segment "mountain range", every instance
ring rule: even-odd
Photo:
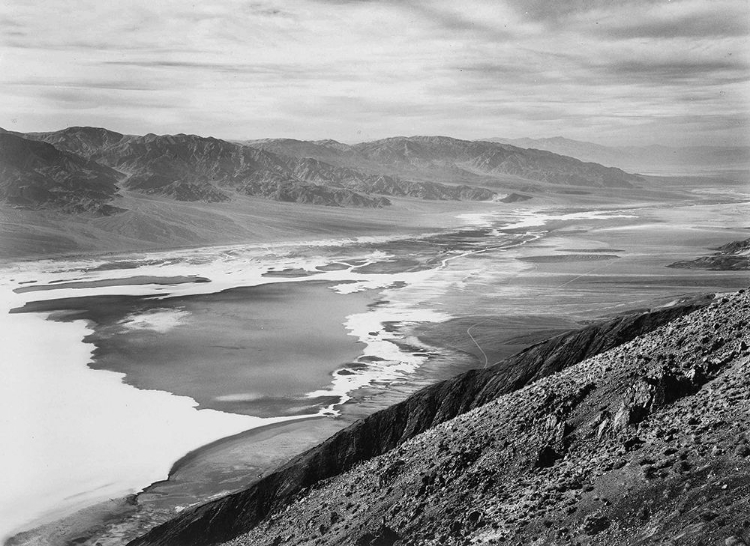
[[[258,141],[247,141],[247,144],[280,154],[297,157],[310,157],[341,166],[357,165],[361,170],[397,173],[403,177],[437,179],[448,181],[469,180],[495,186],[512,179],[540,182],[563,186],[608,187],[631,188],[639,178],[617,169],[584,162],[573,158],[541,150],[525,149],[515,146],[492,142],[462,140],[440,136],[414,136],[410,137],[394,137],[350,146],[331,140],[308,142],[286,139],[269,139]]]
[[[509,139],[500,137],[488,138],[487,141],[508,144],[524,148],[544,150],[576,158],[583,161],[594,162],[635,172],[645,172],[674,171],[676,166],[680,170],[707,170],[746,169],[750,168],[750,146],[704,146],[672,147],[663,145],[610,147],[588,142],[559,137],[534,139],[530,138]]]
[[[465,141],[446,137],[397,137],[349,146],[332,140],[306,142],[287,139],[234,142],[192,135],[126,135],[102,128],[72,127],[60,131],[22,134],[0,130],[0,200],[16,208],[53,209],[69,212],[117,213],[120,209],[110,203],[122,192],[134,192],[182,201],[222,202],[232,200],[234,195],[246,195],[275,200],[331,206],[383,207],[391,204],[390,198],[405,197],[434,200],[484,200],[501,199],[514,189],[522,188],[554,193],[570,187],[630,189],[637,186],[641,178],[618,169],[594,164],[545,151],[525,149],[501,143]]]

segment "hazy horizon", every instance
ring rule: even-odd
[[[467,141],[508,141],[512,145],[519,145],[513,141],[529,140],[534,141],[551,141],[562,139],[569,142],[615,149],[631,149],[655,147],[661,146],[669,149],[669,145],[658,143],[651,145],[627,144],[615,145],[607,145],[596,142],[569,138],[559,135],[532,137],[507,137],[499,135],[462,139],[453,135],[424,134],[404,135],[390,135],[368,141],[345,141],[328,137],[301,139],[287,136],[269,137],[262,137],[255,139],[242,139],[222,138],[217,136],[182,132],[176,133],[161,133],[157,132],[143,133],[130,133],[118,131],[109,127],[73,125],[45,131],[13,131],[22,134],[29,134],[52,133],[78,127],[110,130],[124,135],[137,137],[152,134],[159,136],[173,136],[182,134],[202,138],[213,138],[230,142],[255,142],[279,140],[296,140],[302,142],[312,142],[333,141],[349,146],[393,138],[395,139],[402,138],[406,139],[415,138],[450,138]],[[691,144],[683,146],[671,146],[676,149],[703,148],[750,148],[750,134],[748,139],[737,143],[717,144],[712,143],[702,144]],[[0,130],[10,130],[0,126]]]
[[[32,4],[11,0],[0,5],[3,54],[0,96],[6,108],[0,127],[19,132],[55,131],[70,126],[98,126],[129,134],[196,134],[230,140],[270,138],[333,139],[350,144],[398,135],[444,135],[470,140],[489,138],[546,138],[557,136],[604,145],[747,145],[750,89],[747,0],[632,0],[615,4],[604,1],[562,3],[470,0],[459,5],[444,1],[344,0],[256,1],[222,0],[191,7],[177,1],[126,3],[83,1],[73,7],[45,0]]]

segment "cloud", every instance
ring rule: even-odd
[[[746,0],[639,0],[616,2],[609,0],[466,0],[458,4],[444,0],[295,0],[216,0],[193,5],[179,0],[133,0],[126,2],[79,0],[75,5],[7,0],[0,4],[0,38],[5,53],[0,56],[0,99],[21,121],[25,116],[36,124],[69,121],[71,125],[117,123],[116,130],[135,132],[185,132],[237,138],[280,136],[350,140],[399,134],[449,132],[465,137],[544,135],[543,131],[590,130],[639,142],[645,137],[638,132],[651,120],[679,133],[689,127],[691,141],[703,134],[715,139],[720,123],[725,123],[727,136],[737,131],[730,118],[742,119],[749,108]],[[57,127],[33,125],[28,130],[53,129]],[[679,125],[690,114],[694,123]]]
[[[464,36],[475,36],[479,35],[485,38],[503,41],[513,39],[515,35],[503,23],[502,10],[495,9],[489,11],[495,17],[486,17],[486,10],[467,10],[462,6],[451,3],[447,5],[437,5],[426,2],[415,2],[411,3],[404,3],[403,7],[421,19],[430,22],[442,31],[452,34],[460,34]]]
[[[144,60],[138,61],[134,60],[132,61],[105,61],[105,64],[109,65],[151,69],[155,70],[164,69],[179,69],[194,70],[203,72],[208,71],[212,73],[220,72],[233,73],[272,74],[283,74],[288,75],[292,72],[302,73],[306,71],[300,67],[289,67],[281,65],[234,64],[222,62],[203,61],[205,62],[170,60]]]
[[[623,83],[629,83],[634,82],[651,86],[660,86],[685,82],[698,84],[702,86],[721,85],[748,81],[747,64],[740,59],[727,58],[719,59],[689,59],[681,58],[668,60],[654,59],[633,59],[617,60],[599,66],[599,72]]]
[[[591,31],[604,39],[665,38],[665,39],[686,37],[703,39],[708,38],[733,37],[746,37],[750,31],[749,20],[747,10],[731,10],[711,9],[697,13],[675,14],[671,16],[665,16],[653,15],[649,17],[643,16],[627,21],[617,20],[594,26]]]
[[[125,91],[144,91],[148,92],[158,90],[157,86],[141,82],[136,82],[128,80],[93,80],[89,79],[79,80],[60,81],[52,82],[36,77],[13,81],[6,82],[6,85],[24,87],[45,87],[75,89],[103,89]]]
[[[614,10],[632,14],[656,4],[663,4],[664,0],[568,0],[560,2],[550,2],[546,0],[506,0],[507,5],[513,8],[516,13],[524,19],[556,26],[563,25],[587,16],[592,13],[604,16]],[[676,4],[680,0],[675,0]]]

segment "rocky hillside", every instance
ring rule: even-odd
[[[711,256],[702,257],[694,260],[684,261],[679,261],[668,265],[668,267],[686,269],[728,270],[746,270],[750,269],[750,238],[745,240],[732,242],[717,248],[715,253]]]
[[[465,508],[473,506],[465,496],[476,493],[498,496],[493,502],[499,506],[506,498],[497,489],[476,480],[452,483],[460,473],[469,472],[480,458],[505,448],[489,438],[496,436],[515,441],[517,432],[511,427],[504,433],[494,425],[506,416],[490,414],[457,422],[478,424],[463,436],[457,426],[437,427],[460,415],[498,405],[496,400],[507,400],[507,395],[655,329],[706,305],[707,301],[636,315],[625,316],[553,338],[486,369],[471,371],[424,389],[406,400],[352,425],[243,491],[186,512],[131,543],[135,545],[205,545],[223,542],[258,527],[259,531],[241,540],[242,544],[298,544],[303,543],[338,544],[393,544],[396,536],[403,539],[432,534],[436,544],[455,531],[459,537],[464,531]],[[498,467],[489,473],[501,488],[505,471]],[[551,458],[557,460],[567,456],[560,445],[553,444]],[[520,468],[530,461],[525,453],[513,462]],[[361,469],[378,470],[359,483]],[[531,466],[526,479],[538,477],[539,470]],[[433,501],[447,511],[442,515],[431,508]],[[467,490],[458,496],[451,484]],[[460,527],[449,529],[455,519],[461,519]],[[439,459],[446,468],[430,466]],[[426,459],[419,454],[427,449],[431,455]],[[471,452],[463,453],[463,446],[472,446]],[[482,513],[481,522],[490,518]]]
[[[276,511],[252,532],[230,542],[232,546],[278,544],[404,544],[596,544],[607,545],[664,544],[746,544],[750,537],[750,364],[749,336],[750,300],[745,292],[719,298],[706,308],[678,318],[652,332],[505,395],[411,439],[386,454],[357,465],[351,471],[319,483],[300,494],[288,508]]]
[[[230,542],[231,546],[275,544],[440,545],[463,544],[586,544],[590,545],[683,544],[746,544],[750,539],[750,364],[749,334],[750,300],[746,292],[718,298],[711,306],[678,318],[643,336],[505,395],[407,441],[386,454],[361,463],[348,472],[318,483],[301,493],[286,509],[278,510],[250,532]]]
[[[61,151],[49,144],[26,139],[8,132],[0,132],[0,201],[19,208],[48,208],[71,212],[92,212],[98,214],[109,214],[118,210],[107,203],[117,194],[119,173],[112,169],[74,154]]]
[[[134,138],[105,128],[89,127],[70,127],[59,131],[44,133],[26,133],[25,138],[47,142],[62,151],[79,155],[88,159],[97,159],[102,151],[116,146],[122,142]]]

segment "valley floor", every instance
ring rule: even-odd
[[[569,198],[543,197],[529,204],[430,202],[396,199],[393,208],[363,211],[260,201],[212,205],[178,203],[125,195],[128,213],[111,217],[66,219],[51,213],[4,210],[0,230],[0,254],[9,262],[18,259],[29,260],[52,249],[88,258],[107,253],[220,243],[302,241],[398,234],[420,238],[421,234],[467,228],[467,218],[487,234],[502,225],[504,234],[540,233],[538,238],[513,248],[477,249],[446,265],[452,288],[438,291],[426,284],[419,305],[447,311],[455,318],[444,322],[385,325],[396,330],[407,350],[411,336],[433,349],[428,361],[404,381],[362,387],[351,402],[342,406],[339,420],[319,419],[277,425],[212,443],[176,465],[169,481],[155,484],[139,496],[95,506],[17,539],[15,543],[116,545],[163,520],[165,515],[141,510],[170,497],[170,511],[179,497],[185,506],[224,489],[215,486],[237,469],[238,458],[253,471],[249,482],[357,419],[405,398],[418,388],[463,371],[491,364],[549,335],[583,325],[594,319],[655,306],[667,306],[698,293],[734,290],[747,284],[746,273],[666,269],[669,263],[711,253],[710,249],[747,236],[747,203],[739,198],[698,197],[671,207],[659,202],[591,198],[574,207]],[[362,495],[360,505],[371,503],[374,511],[354,510],[350,499],[328,513],[307,505],[293,525],[304,522],[304,532],[274,521],[282,540],[294,545],[296,533],[325,545],[336,537],[351,539],[355,524],[370,533],[373,541],[386,526],[404,540],[410,537],[437,545],[479,536],[482,540],[529,539],[543,529],[527,523],[517,535],[512,521],[529,519],[517,510],[511,521],[491,527],[501,512],[474,508],[463,516],[448,508],[459,496],[435,497],[436,513],[429,508],[431,500],[408,506],[394,497],[396,491],[411,496],[423,486],[419,476],[413,490],[397,481],[376,487],[377,495],[352,490],[351,495]],[[461,447],[440,449],[432,445],[434,462],[445,466],[460,455]],[[484,430],[458,420],[472,430],[463,439],[473,447]],[[451,245],[480,243],[430,239],[427,244],[444,246],[449,257]],[[410,269],[405,258],[395,265],[384,260],[380,268]],[[411,519],[423,523],[418,532],[397,523]],[[398,244],[383,247],[384,252],[409,254]],[[441,495],[429,476],[425,491]],[[455,482],[472,492],[480,482]],[[526,494],[520,485],[506,495]],[[566,525],[575,535],[575,515]],[[395,464],[403,451],[399,450],[387,464]],[[613,218],[597,218],[599,211],[607,211]],[[496,452],[492,464],[504,464]],[[333,504],[334,493],[321,502]],[[561,528],[556,521],[545,530]],[[130,522],[117,531],[122,520]]]

